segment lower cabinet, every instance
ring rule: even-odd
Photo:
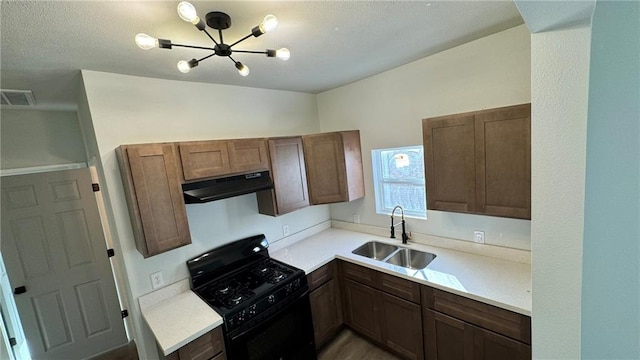
[[[453,294],[424,286],[422,290],[423,318],[425,352],[426,360],[531,360],[531,349],[530,318],[526,316],[515,313]]]
[[[340,292],[338,284],[338,277],[334,276],[336,271],[335,262],[331,262],[318,269],[307,276],[308,283],[310,288],[310,301],[316,349],[320,348],[337,333],[342,327],[343,321]]]
[[[218,327],[185,345],[174,352],[166,356],[162,356],[162,352],[160,352],[160,358],[168,360],[227,360],[224,351],[224,345],[221,327]]]
[[[343,262],[345,321],[350,328],[406,359],[417,360],[424,358],[423,351],[422,315],[420,304],[405,299],[414,299],[419,302],[419,288],[414,287],[412,282],[399,278],[394,278],[394,295],[384,291],[389,285],[389,275],[379,273],[373,270]],[[414,288],[418,290],[418,294],[412,295],[409,290]],[[366,285],[356,280],[365,281],[372,286]],[[407,298],[396,297],[396,292]]]

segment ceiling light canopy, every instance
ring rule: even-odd
[[[228,29],[231,25],[231,19],[226,13],[215,11],[207,13],[205,17],[206,23],[198,16],[195,7],[189,2],[183,1],[178,4],[177,9],[180,18],[195,25],[198,30],[202,31],[212,40],[215,45],[214,47],[206,47],[172,43],[171,40],[154,38],[146,34],[140,33],[135,36],[135,42],[142,50],[148,50],[156,47],[170,50],[173,46],[213,51],[212,53],[200,59],[182,60],[178,62],[177,67],[180,72],[187,73],[202,61],[215,55],[219,56],[228,57],[234,64],[240,75],[245,76],[249,75],[250,70],[247,66],[236,60],[231,56],[234,53],[243,53],[264,54],[268,57],[275,57],[284,61],[290,59],[290,52],[287,48],[283,48],[276,50],[272,49],[268,49],[264,51],[242,50],[231,49],[236,45],[252,36],[257,37],[265,33],[270,32],[276,29],[278,25],[278,20],[273,14],[266,15],[262,22],[258,25],[251,29],[251,33],[237,41],[230,44],[225,43],[223,37],[222,30]],[[207,31],[206,26],[218,31],[219,39],[218,41]]]

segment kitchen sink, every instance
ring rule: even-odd
[[[371,241],[359,247],[351,253],[359,255],[366,257],[377,260],[382,260],[387,257],[399,248],[393,245],[375,241]]]
[[[385,262],[396,265],[412,269],[422,269],[426,267],[429,263],[435,259],[436,255],[429,253],[421,251],[406,248],[402,248],[396,252],[391,256],[385,260]]]
[[[397,246],[385,243],[374,241],[370,241],[352,251],[351,253],[395,265],[411,269],[423,269],[432,261],[436,258],[436,255],[430,253]]]

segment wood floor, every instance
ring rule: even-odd
[[[324,346],[318,354],[318,360],[399,360],[401,359],[376,346],[354,333],[350,330],[345,328],[328,344]]]

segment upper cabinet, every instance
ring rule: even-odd
[[[531,209],[531,167],[530,163],[531,153],[531,107],[529,103],[514,106],[433,118],[423,119],[423,136],[425,151],[425,162],[428,209],[463,212],[515,218],[530,219]]]
[[[265,139],[239,139],[237,140],[221,140],[186,142],[178,144],[182,163],[184,180],[188,181],[216,177],[236,173],[267,170],[269,165],[269,158]]]
[[[146,144],[144,145],[122,145],[116,151],[119,162],[137,249],[145,258],[191,243],[190,235],[179,173],[179,164],[175,144]]]
[[[270,158],[270,169],[274,184],[274,189],[258,192],[258,208],[260,213],[273,216],[280,215],[305,207],[309,206],[309,199],[307,185],[307,180],[303,148],[302,143],[302,137],[296,137],[276,138],[268,140],[268,146]]]
[[[323,204],[350,201],[364,197],[364,183],[359,130],[337,132],[308,135],[303,136],[304,153],[309,191],[309,195],[311,204]]]

